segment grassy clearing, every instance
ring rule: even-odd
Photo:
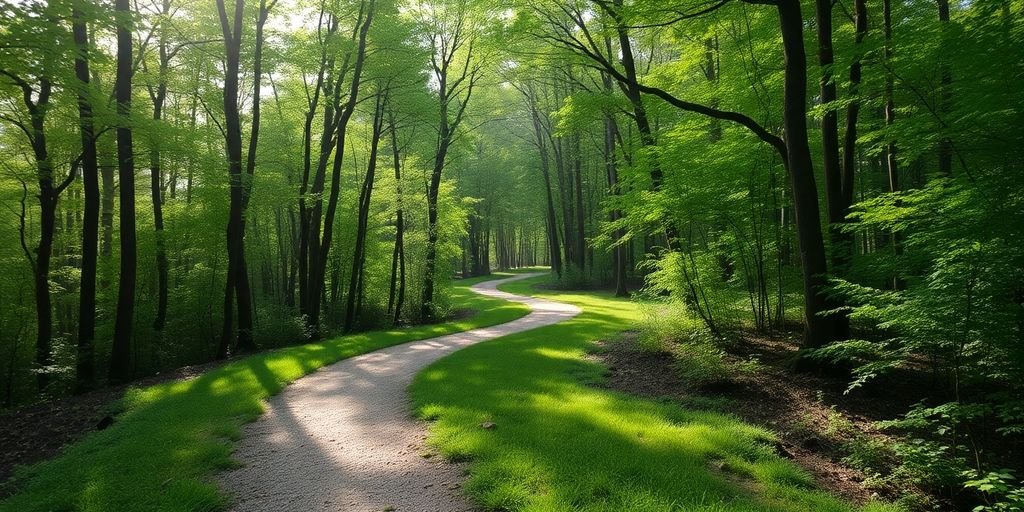
[[[0,512],[52,511],[202,511],[222,509],[228,499],[219,492],[212,478],[217,471],[232,467],[232,442],[240,437],[242,426],[262,414],[265,400],[296,379],[330,363],[392,345],[507,322],[529,312],[525,305],[480,296],[467,289],[480,279],[463,281],[455,287],[453,301],[460,307],[479,311],[470,317],[446,323],[340,337],[325,342],[270,351],[240,360],[191,380],[163,384],[129,391],[121,403],[123,410],[114,425],[67,448],[59,458],[20,470],[12,483],[18,492],[0,504]]]
[[[419,415],[432,420],[431,442],[446,458],[472,461],[466,492],[487,509],[523,511],[810,511],[893,511],[889,505],[871,504],[859,509],[815,489],[809,475],[791,463],[776,456],[771,446],[773,434],[727,415],[638,399],[587,385],[601,380],[604,368],[584,359],[594,340],[611,338],[634,324],[641,314],[636,304],[607,295],[564,292],[534,293],[528,281],[504,285],[506,291],[538,295],[583,306],[584,313],[573,320],[470,347],[439,361],[419,374],[411,390]],[[480,427],[481,422],[494,422],[497,427],[488,431]]]

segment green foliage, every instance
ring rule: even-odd
[[[672,347],[672,352],[674,359],[674,366],[686,385],[696,389],[730,381],[733,371],[726,361],[724,351],[700,334],[695,334],[692,340],[680,343]]]
[[[1014,478],[1012,470],[1003,469],[999,471],[993,471],[980,475],[972,471],[966,473],[962,476],[972,479],[963,482],[964,487],[977,490],[985,495],[986,504],[975,507],[973,512],[1018,512],[1024,509],[1024,486]]]

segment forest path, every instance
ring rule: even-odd
[[[300,379],[269,400],[266,413],[246,428],[233,456],[244,465],[221,475],[221,487],[234,496],[231,511],[407,511],[414,512],[472,510],[472,506],[459,492],[463,474],[459,465],[442,462],[439,458],[424,458],[425,425],[411,416],[407,388],[416,374],[430,363],[461,348],[487,340],[564,321],[580,313],[576,306],[497,291],[497,286],[512,281],[541,275],[534,273],[474,284],[473,292],[526,304],[532,311],[526,316],[503,324],[407,343],[341,361]]]

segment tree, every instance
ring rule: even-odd
[[[118,125],[116,130],[119,186],[119,202],[120,262],[118,295],[113,345],[110,363],[109,378],[110,382],[125,382],[132,377],[132,344],[134,321],[137,261],[133,133],[130,125],[131,113],[132,77],[134,73],[133,53],[132,14],[129,0],[115,0],[115,12],[118,17],[117,36],[117,71],[115,87],[115,99],[117,103]]]
[[[80,286],[78,344],[76,371],[76,390],[83,391],[91,387],[95,379],[94,340],[95,342],[99,211],[100,205],[98,157],[90,84],[89,54],[90,50],[87,19],[81,1],[73,6],[73,33],[76,50],[75,63],[75,75],[78,82],[77,91],[82,150],[82,174],[84,193],[84,208],[82,222],[82,254]]]
[[[828,276],[812,159],[808,142],[806,94],[807,75],[805,50],[803,40],[803,20],[798,1],[793,0],[772,0],[765,3],[776,7],[784,53],[783,125],[785,137],[779,137],[750,117],[741,113],[718,109],[680,99],[664,89],[642,84],[635,86],[640,92],[658,97],[678,109],[740,124],[776,150],[785,164],[790,176],[792,198],[800,244],[801,268],[804,284],[804,346],[810,348],[821,346],[842,333],[837,331],[834,315],[822,314],[835,308],[826,300]],[[562,5],[562,18],[542,10],[541,14],[547,22],[550,32],[544,37],[579,54],[590,61],[592,66],[607,73],[626,87],[635,82],[612,62],[590,31],[584,11],[577,5]],[[623,19],[617,10],[620,6],[607,2],[595,2],[614,19]],[[707,14],[706,10],[693,14],[687,14],[684,18]],[[725,3],[718,3],[712,9],[720,8]],[[623,21],[617,21],[616,26],[623,26]]]
[[[431,52],[431,69],[437,85],[437,97],[439,108],[439,119],[436,150],[427,193],[428,219],[428,235],[425,272],[423,277],[421,315],[425,319],[434,318],[433,304],[437,265],[438,221],[438,199],[443,171],[446,165],[448,154],[472,97],[474,89],[482,75],[483,68],[476,54],[479,50],[475,23],[469,2],[465,0],[456,0],[450,3],[439,2],[428,6],[429,17],[425,29]]]
[[[311,328],[315,331],[319,330],[321,304],[328,259],[333,237],[334,224],[340,192],[341,171],[344,157],[347,128],[358,101],[359,88],[366,57],[367,35],[371,27],[376,7],[376,1],[361,1],[352,37],[357,44],[344,55],[340,73],[336,78],[318,82],[328,102],[324,114],[324,128],[321,140],[320,158],[307,193],[315,197],[312,208],[302,207],[307,218],[301,257],[307,257],[305,296],[303,311]],[[327,167],[332,149],[334,154],[332,162],[331,184],[326,211],[323,210],[322,194],[325,188]],[[350,69],[352,74],[347,92],[343,97],[343,82]],[[335,55],[323,58],[329,64],[328,69],[333,68]],[[309,179],[304,175],[303,191]],[[335,22],[331,21],[330,25],[336,30]],[[311,113],[315,108],[315,104],[311,103]]]
[[[345,321],[345,332],[351,331],[354,327],[356,320],[360,313],[357,306],[361,301],[361,292],[363,280],[370,205],[373,189],[378,156],[378,150],[383,133],[385,112],[389,98],[388,84],[378,84],[374,102],[375,106],[373,113],[370,154],[367,159],[367,170],[360,191],[358,206],[358,215],[351,274],[347,297]]]

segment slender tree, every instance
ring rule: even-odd
[[[82,254],[79,298],[79,318],[76,365],[76,390],[81,391],[89,389],[95,381],[94,345],[96,322],[96,297],[100,198],[97,148],[90,85],[88,22],[83,9],[83,2],[78,0],[73,7],[73,33],[76,51],[75,62],[75,75],[78,82],[77,92],[82,151],[81,163],[84,194],[84,204],[82,222]]]
[[[354,328],[360,312],[358,306],[361,301],[362,282],[364,273],[367,232],[369,228],[369,214],[377,164],[379,144],[384,130],[384,123],[385,111],[388,100],[387,86],[378,85],[372,122],[372,129],[369,155],[367,159],[367,168],[361,188],[357,209],[357,220],[355,244],[346,305],[345,330],[350,331]]]
[[[434,316],[434,297],[437,265],[438,221],[438,199],[443,171],[446,165],[449,151],[454,141],[456,132],[462,122],[476,85],[482,74],[482,66],[476,60],[476,36],[470,15],[468,2],[460,0],[453,5],[433,13],[428,35],[431,52],[431,67],[438,90],[439,119],[436,150],[427,193],[428,221],[428,233],[425,268],[422,288],[421,317],[428,320]]]
[[[124,382],[132,378],[132,349],[137,273],[137,248],[135,202],[135,177],[131,115],[132,76],[134,72],[133,53],[133,15],[129,0],[115,0],[115,13],[118,17],[117,30],[117,67],[115,89],[118,117],[118,125],[116,130],[119,186],[119,202],[120,262],[118,295],[114,334],[109,373],[110,382]]]
[[[391,138],[392,160],[396,185],[396,199],[397,205],[395,226],[396,230],[395,241],[392,260],[388,307],[387,311],[392,314],[393,322],[397,325],[401,318],[402,310],[406,288],[406,268],[404,238],[405,227],[404,222],[404,204],[402,182],[402,162],[397,133],[397,125],[393,110],[388,109],[388,129]]]
[[[158,332],[163,331],[166,320],[168,301],[168,263],[164,231],[163,196],[163,172],[161,160],[161,143],[158,136],[150,146],[150,193],[152,202],[155,234],[157,281],[157,307],[153,327]],[[167,23],[171,13],[171,0],[161,0],[158,22],[159,28],[157,86],[146,85],[152,104],[152,118],[158,126],[163,120],[163,114],[167,93],[167,81],[171,56],[168,44],[168,30]]]
[[[225,141],[227,150],[230,202],[227,236],[228,267],[225,300],[224,323],[218,357],[226,357],[232,334],[233,305],[237,304],[237,347],[242,351],[254,349],[252,336],[253,316],[251,290],[246,270],[244,242],[244,184],[242,154],[242,133],[239,100],[239,74],[244,5],[244,0],[235,0],[233,18],[229,18],[224,0],[216,0],[225,47],[224,112]]]

